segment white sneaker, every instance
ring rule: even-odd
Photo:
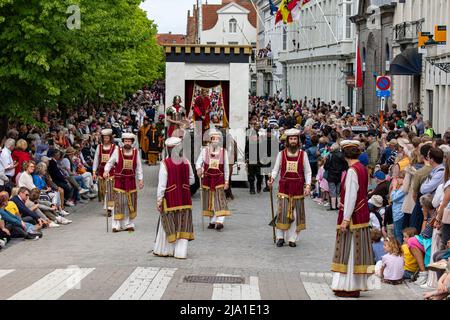
[[[73,201],[69,200],[70,201],[66,201],[65,205],[69,207],[74,207],[75,205]]]
[[[72,221],[67,219],[63,217],[57,217],[57,219],[58,223],[62,225],[66,225],[72,223]]]
[[[49,225],[50,228],[55,228],[60,227],[60,225],[52,221],[51,221]]]
[[[87,189],[80,189],[78,193],[81,195],[84,194],[89,193],[89,190]]]
[[[6,245],[6,241],[7,243],[6,239],[2,238],[1,240],[0,238],[0,249],[5,247]]]
[[[64,217],[70,215],[71,213],[64,210],[61,210],[59,213],[60,215]]]
[[[330,204],[327,202],[325,202],[321,205],[325,206],[329,206]]]
[[[89,193],[88,196],[90,199],[93,199],[97,198],[97,194],[93,193]]]
[[[428,286],[428,284],[426,283],[422,285],[420,285],[420,288],[430,290],[437,289],[435,288]]]
[[[425,272],[419,272],[419,275],[417,279],[414,283],[419,286],[426,284],[426,283],[428,279],[428,271],[423,271]]]

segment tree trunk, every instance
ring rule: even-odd
[[[3,142],[4,138],[6,138],[7,133],[8,131],[8,127],[9,121],[7,115],[1,115],[0,118],[0,142]]]

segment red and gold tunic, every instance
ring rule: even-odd
[[[112,144],[109,150],[104,149],[104,145],[100,145],[99,148],[99,162],[98,160],[99,165],[97,170],[97,174],[101,179],[103,176],[105,167],[111,156],[114,153],[116,145]],[[115,173],[115,169],[114,166],[111,170],[110,174],[112,177]]]
[[[137,162],[138,152],[134,147],[131,155],[125,155],[122,148],[119,149],[118,161],[116,165],[115,172],[115,180],[114,189],[125,192],[133,192],[137,190],[136,181]]]
[[[224,165],[224,150],[222,147],[217,154],[212,154],[209,148],[207,148],[205,154],[205,159],[203,163],[203,169],[204,173],[203,182],[203,187],[214,191],[218,188],[222,188],[225,186]]]
[[[170,212],[182,210],[187,209],[192,209],[192,202],[191,197],[189,180],[190,170],[190,166],[188,162],[184,161],[180,164],[175,164],[170,157],[163,162],[167,170],[168,175],[167,178],[167,184],[165,192],[163,206],[164,212]]]
[[[279,185],[279,195],[291,197],[299,197],[303,196],[304,192],[304,183],[305,181],[303,163],[304,155],[304,151],[300,150],[298,153],[298,155],[293,157],[289,156],[286,149],[282,151],[281,166],[281,171]]]
[[[361,228],[369,226],[370,216],[367,197],[368,181],[368,173],[366,167],[359,162],[357,162],[350,168],[356,171],[359,187],[356,200],[355,208],[351,218],[350,229],[356,229]],[[337,225],[340,226],[344,218],[344,208],[343,204],[345,199],[346,192],[345,187],[345,181],[347,174],[346,172],[342,178],[341,189],[339,211]]]

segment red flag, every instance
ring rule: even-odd
[[[356,46],[356,77],[355,84],[356,88],[362,88],[363,86],[363,77],[362,66],[362,62],[359,44],[359,37],[357,37]]]

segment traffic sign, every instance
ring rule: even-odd
[[[390,97],[391,95],[391,94],[390,90],[377,90],[376,92],[376,96],[379,97]]]
[[[391,84],[391,78],[387,76],[378,76],[376,82],[377,89],[383,91],[390,90]]]

